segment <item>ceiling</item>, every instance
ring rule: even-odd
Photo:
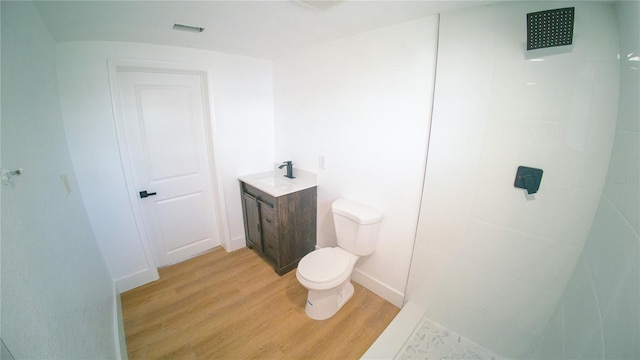
[[[321,1],[322,5],[333,5],[324,11],[308,5],[306,1],[250,1],[237,0],[233,1],[37,1],[36,6],[49,30],[57,42],[74,41],[125,41],[188,47],[272,59],[322,43],[378,28],[464,7],[485,5],[496,1],[433,1],[425,0],[403,1],[398,0],[376,1]],[[171,29],[175,23],[205,28],[201,33],[178,31]]]

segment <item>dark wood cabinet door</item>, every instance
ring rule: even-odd
[[[301,258],[315,249],[316,237],[317,188],[314,187],[283,195],[276,198],[258,189],[240,181],[243,201],[243,207],[247,245],[253,248],[274,266],[274,269],[278,275],[283,275],[296,267]]]
[[[260,214],[259,203],[256,198],[247,193],[243,193],[244,206],[246,213],[245,226],[247,239],[249,244],[260,251],[263,251],[262,243],[261,239],[260,218]]]

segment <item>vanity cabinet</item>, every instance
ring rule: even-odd
[[[298,262],[307,254],[315,249],[316,239],[317,195],[317,186],[275,197],[244,182],[240,181],[246,242],[247,247],[251,248],[272,264],[277,274],[282,275],[297,267]]]

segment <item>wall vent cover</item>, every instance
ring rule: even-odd
[[[564,8],[537,12],[527,14],[527,50],[566,45],[571,45],[573,38],[574,17],[575,7]]]

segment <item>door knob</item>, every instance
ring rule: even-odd
[[[157,195],[157,193],[155,192],[149,193],[145,190],[146,191],[141,191],[139,192],[140,198],[145,198],[149,196]]]

